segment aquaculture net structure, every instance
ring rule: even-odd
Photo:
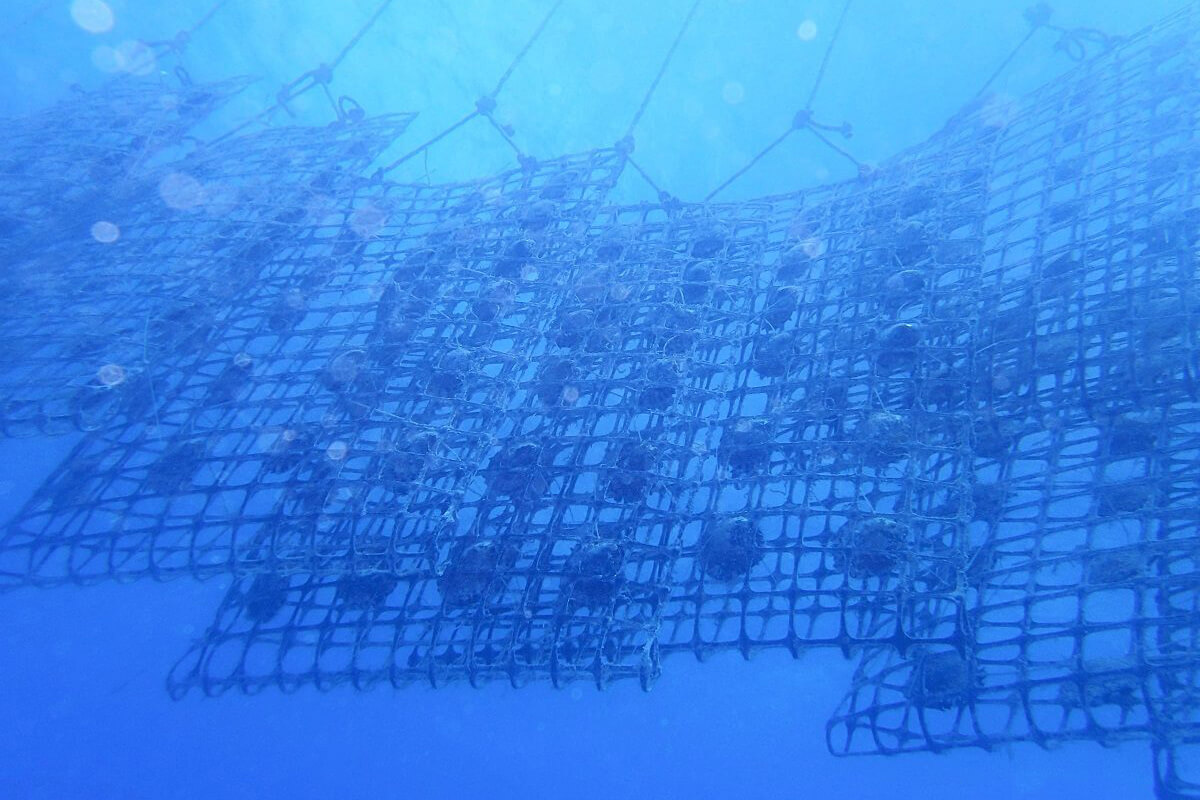
[[[184,136],[248,83],[244,79],[200,86],[183,77],[155,80],[124,77],[92,92],[78,91],[75,97],[35,116],[6,123],[6,183],[1,214],[11,234],[3,244],[8,265],[1,288],[9,309],[0,325],[2,341],[0,435],[23,436],[108,428],[154,415],[157,388],[189,353],[207,353],[206,340],[229,305],[254,285],[267,256],[258,251],[272,235],[285,236],[326,193],[344,191],[344,175],[357,175],[402,134],[413,115],[392,115],[322,128],[274,128],[201,148]]]
[[[745,204],[601,209],[625,155],[619,149],[524,166],[491,180],[442,188],[369,182],[322,207],[327,218],[289,236],[226,315],[202,366],[160,382],[153,416],[88,437],[15,522],[3,546],[5,574],[18,583],[225,572],[249,576],[229,597],[239,621],[223,649],[241,650],[245,634],[294,640],[289,606],[335,611],[330,641],[359,640],[367,627],[385,639],[380,664],[354,665],[327,680],[573,677],[656,676],[663,651],[826,645],[959,641],[955,575],[964,564],[961,507],[971,482],[963,460],[973,324],[958,293],[974,273],[984,187],[979,145],[995,130],[971,122],[861,183]],[[235,667],[246,683],[293,681],[270,661]],[[204,654],[204,682],[227,685]]]
[[[1195,741],[1198,519],[1200,504],[1200,407],[1197,403],[1197,106],[1196,15],[1192,7],[1144,35],[1081,67],[1076,79],[1033,94],[996,142],[983,263],[984,287],[992,306],[981,327],[976,394],[976,464],[971,559],[962,588],[970,634],[966,648],[937,647],[865,657],[847,700],[829,726],[830,745],[837,752],[900,752],[1030,741],[1046,745],[1077,738],[1111,742],[1130,737],[1151,737],[1159,754],[1161,797],[1195,797],[1197,776],[1181,774],[1175,748]]]
[[[1196,536],[1200,489],[1196,282],[1197,12],[1193,5],[1022,100],[984,95],[926,143],[845,184],[738,203],[608,205],[606,198],[631,157],[626,145],[520,165],[488,179],[441,185],[394,183],[367,167],[409,118],[345,119],[327,129],[276,129],[230,140],[157,168],[125,256],[78,248],[76,264],[131,274],[130,287],[147,287],[140,342],[118,304],[109,315],[126,327],[121,379],[85,384],[90,432],[0,539],[0,579],[11,585],[234,574],[214,623],[171,672],[171,693],[460,681],[654,681],[665,654],[831,646],[864,659],[828,734],[835,753],[901,752],[1015,741],[1150,739],[1162,797],[1196,796],[1184,756],[1195,747]],[[188,206],[190,183],[164,208],[162,181],[177,174],[232,187],[229,217],[207,219]],[[18,406],[5,419],[11,432],[80,420],[79,403],[47,412],[63,395],[39,394],[37,413]],[[152,254],[200,292],[135,272]],[[94,333],[87,325],[52,330],[58,356]],[[85,351],[78,374],[96,377],[96,355]]]

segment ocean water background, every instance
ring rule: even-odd
[[[764,653],[747,662],[732,654],[706,661],[667,660],[662,677],[649,695],[630,682],[600,692],[582,683],[560,691],[546,685],[385,689],[359,694],[347,689],[169,701],[162,686],[167,669],[210,621],[226,581],[179,581],[0,593],[0,710],[6,723],[0,755],[0,797],[680,797],[1142,798],[1151,796],[1149,753],[1144,741],[1106,750],[1088,742],[1047,753],[1032,746],[896,758],[834,759],[824,748],[824,723],[846,688],[853,664],[836,652]],[[700,200],[786,128],[808,96],[844,0],[703,0],[636,133],[638,161],[661,187],[686,200]],[[855,125],[847,146],[862,162],[878,162],[928,137],[971,97],[1025,34],[1024,0],[855,0],[814,105],[817,120]],[[567,0],[499,97],[499,112],[527,153],[546,157],[610,145],[623,135],[692,1]],[[399,0],[338,69],[333,86],[372,113],[415,110],[420,115],[398,145],[397,154],[446,128],[490,90],[552,3],[546,0]],[[164,40],[202,16],[210,0],[109,0],[112,28],[95,2],[7,0],[0,11],[0,115],[25,114],[63,97],[72,83],[98,87],[136,40]],[[269,105],[278,87],[335,55],[377,5],[376,0],[232,0],[191,41],[183,62],[197,82],[246,74],[262,78],[200,130],[216,134]],[[801,131],[723,194],[722,199],[748,198],[853,177],[854,166]],[[513,165],[512,151],[479,120],[414,160],[398,178],[440,181],[480,177]],[[71,438],[0,441],[0,515],[9,516],[71,447]],[[1055,22],[1129,34],[1182,5],[1181,0],[1072,0],[1055,4]],[[1017,96],[1071,67],[1048,34],[1034,38],[992,88]],[[331,112],[314,92],[292,105],[298,123],[323,124]],[[628,170],[613,199],[650,199],[648,188]]]

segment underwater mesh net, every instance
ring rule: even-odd
[[[973,551],[962,589],[971,633],[966,649],[931,648],[908,654],[870,653],[830,731],[831,747],[843,752],[897,752],[1016,741],[1111,740],[1148,735],[1176,742],[1195,726],[1197,508],[1200,503],[1200,410],[1196,401],[1195,104],[1194,8],[1152,37],[1136,38],[1086,66],[1077,80],[1035,93],[997,146],[997,164],[1021,163],[1012,178],[994,167],[984,270],[994,311],[982,326],[975,452],[984,457],[975,468]]]
[[[834,753],[890,753],[1024,742],[1151,740],[1160,797],[1197,797],[1196,640],[1200,429],[1197,272],[1197,6],[1191,6],[1021,99],[983,94],[927,142],[841,184],[741,202],[611,204],[609,194],[632,158],[629,144],[520,165],[490,178],[440,185],[395,183],[369,168],[412,118],[348,115],[326,129],[267,128],[136,168],[115,198],[134,209],[116,244],[52,244],[14,217],[30,278],[5,283],[29,307],[5,320],[5,434],[89,430],[0,538],[0,581],[9,586],[149,577],[234,575],[215,622],[170,674],[171,693],[409,683],[655,680],[665,654],[831,647],[863,657],[849,694],[827,729]],[[199,176],[203,191],[229,194],[220,216],[197,211],[175,175]],[[119,165],[148,146],[110,120]],[[178,139],[194,120],[177,109],[151,124]],[[199,88],[204,109],[241,84]],[[71,303],[67,322],[38,313],[48,303]],[[132,93],[146,106],[161,89]]]
[[[145,151],[115,146],[102,157],[90,157],[91,138],[82,149],[75,140],[91,131],[37,118],[21,122],[30,144],[46,145],[43,126],[50,128],[54,152],[73,162],[71,171],[44,166],[51,175],[65,174],[74,185],[58,199],[59,209],[41,210],[24,196],[45,189],[40,181],[25,179],[15,205],[37,214],[42,233],[32,229],[14,239],[13,265],[3,287],[10,309],[1,322],[4,403],[0,409],[0,433],[17,436],[110,428],[154,414],[155,392],[171,375],[158,375],[160,364],[176,368],[192,352],[207,353],[206,341],[228,307],[252,287],[269,256],[270,238],[294,234],[308,209],[331,193],[344,192],[345,175],[357,175],[403,132],[413,115],[393,115],[323,128],[275,128],[207,147],[176,161],[156,161]],[[210,109],[215,88],[191,86],[179,104]],[[76,181],[79,165],[94,161],[113,170]],[[160,99],[165,89],[153,84],[141,93]],[[111,113],[128,92],[99,105]],[[89,231],[80,229],[80,220],[102,219]],[[50,319],[45,310],[51,308],[63,316]],[[13,168],[29,169],[22,159]]]

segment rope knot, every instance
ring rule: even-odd
[[[1034,28],[1039,28],[1048,24],[1052,16],[1053,11],[1050,5],[1046,2],[1040,2],[1035,5],[1028,8],[1023,12],[1024,19]]]
[[[310,74],[315,84],[328,85],[333,79],[333,71],[327,64],[321,64],[316,68]]]

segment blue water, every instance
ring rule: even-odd
[[[169,701],[162,685],[169,666],[210,621],[225,582],[173,581],[0,594],[0,711],[5,722],[0,757],[0,796],[46,798],[757,797],[925,798],[1150,798],[1150,759],[1144,741],[1109,749],[1085,743],[1046,753],[1029,745],[988,753],[837,759],[825,752],[824,722],[843,694],[853,666],[836,652],[812,652],[795,661],[785,654],[670,660],[651,694],[630,682],[607,689],[503,686],[316,691]],[[784,130],[807,97],[842,5],[841,0],[704,0],[636,131],[636,159],[658,185],[683,200],[700,200]],[[926,138],[971,97],[1027,30],[1020,0],[857,0],[813,105],[820,121],[855,125],[846,147],[863,163],[877,162]],[[500,94],[498,115],[527,153],[545,157],[610,145],[623,135],[690,5],[690,0],[568,0]],[[333,87],[372,112],[419,111],[402,144],[412,146],[447,128],[489,91],[551,4],[542,0],[403,0],[385,14],[337,70]],[[101,4],[6,0],[0,10],[0,114],[34,111],[63,96],[70,84],[97,86],[107,79],[127,42],[166,39],[202,15],[208,0],[109,0],[110,30]],[[269,105],[278,87],[336,54],[376,5],[372,0],[257,0],[231,3],[195,35],[182,60],[197,81],[249,74],[261,79],[210,122],[204,133],[217,133]],[[720,197],[746,198],[849,178],[855,167],[808,136],[795,135]],[[409,165],[409,175],[439,181],[480,176],[514,165],[510,150],[478,120]],[[71,447],[71,437],[0,442],[0,517],[11,514]],[[1181,5],[1177,0],[1072,0],[1056,4],[1056,22],[1128,34]],[[1070,67],[1048,36],[1033,41],[992,88],[1018,95]],[[325,123],[329,108],[315,92],[292,104],[296,122]],[[628,169],[614,199],[639,201],[653,193]]]

